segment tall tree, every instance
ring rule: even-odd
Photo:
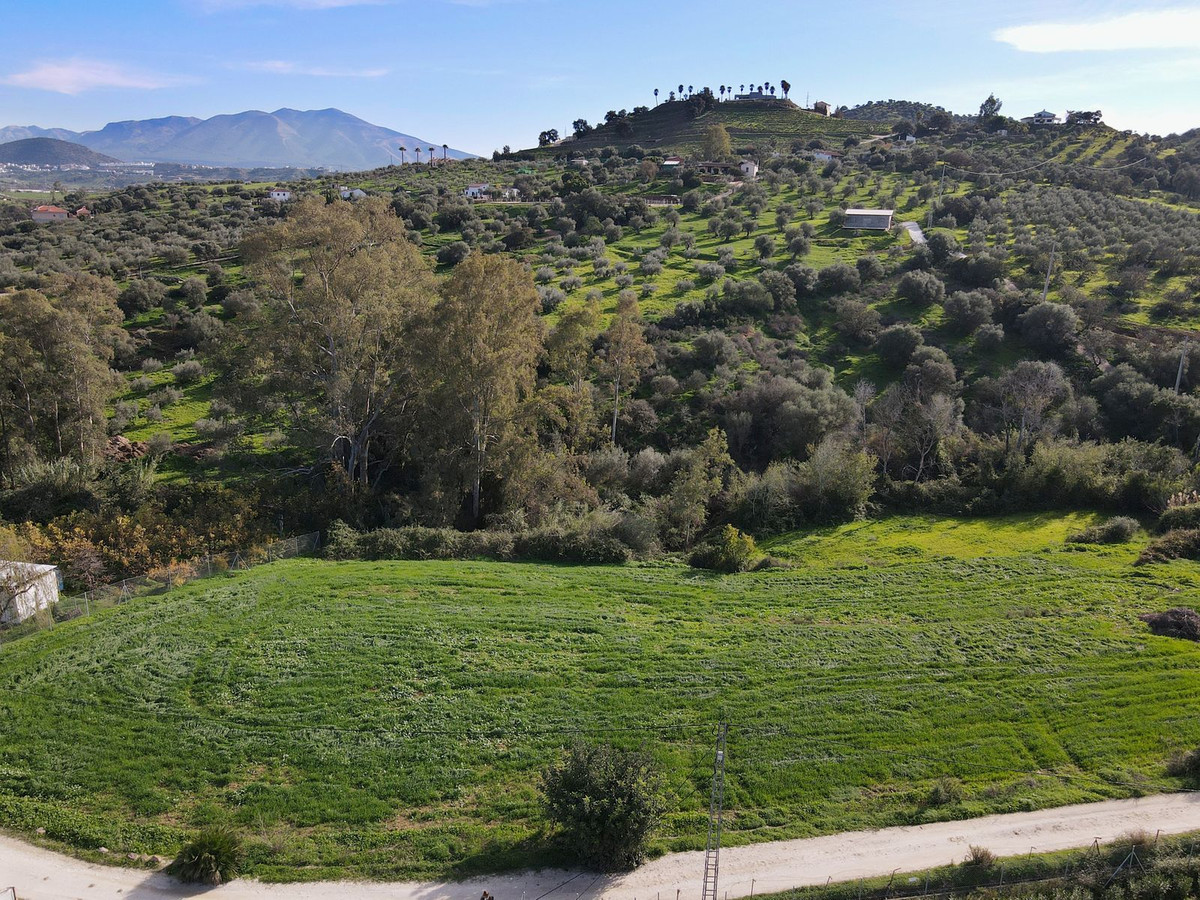
[[[732,142],[728,131],[723,124],[718,123],[709,127],[706,131],[703,146],[704,157],[718,162],[732,156]]]
[[[568,390],[565,406],[564,436],[567,446],[573,450],[579,449],[587,434],[592,417],[592,392],[588,377],[594,362],[593,348],[599,333],[600,312],[598,300],[592,299],[582,305],[573,307],[561,316],[558,323],[550,333],[546,343],[547,358],[552,374],[567,382]]]
[[[465,473],[470,495],[470,511],[474,523],[479,524],[482,510],[482,480],[492,467],[491,451],[513,425],[521,401],[533,391],[536,364],[543,350],[540,302],[531,273],[517,260],[494,255],[473,254],[457,266],[450,278],[441,284],[428,338],[437,368],[426,376],[434,383],[434,407],[465,460]]]
[[[420,384],[415,375],[418,343],[413,335],[434,294],[433,274],[417,249],[407,240],[404,225],[381,198],[368,198],[355,205],[309,198],[297,202],[286,221],[256,233],[246,240],[243,253],[263,304],[257,314],[247,316],[226,357],[232,375],[228,388],[244,413],[282,418],[297,444],[307,445],[342,468],[350,479],[366,487],[403,450]]]
[[[781,79],[780,83],[780,87],[782,90],[785,99],[787,99],[790,91],[791,86],[789,82],[785,79]]]
[[[601,365],[601,374],[612,384],[613,409],[610,432],[610,439],[615,445],[620,404],[623,390],[632,387],[654,360],[654,352],[645,338],[636,294],[623,292],[619,299],[617,312],[610,326],[604,333],[606,352]]]

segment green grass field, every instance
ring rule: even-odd
[[[1136,614],[1198,601],[1200,568],[1191,563],[1133,569],[1139,543],[1115,549],[1064,546],[1064,536],[1097,518],[1076,513],[976,521],[904,517],[786,536],[769,548],[796,568],[721,578],[668,563],[603,568],[473,562],[337,563],[298,559],[143,599],[5,646],[0,661],[0,824],[28,832],[38,827],[80,850],[170,852],[188,829],[213,821],[233,821],[251,840],[250,873],[274,879],[452,875],[554,861],[538,814],[536,784],[541,768],[573,740],[609,741],[651,749],[665,770],[671,800],[660,850],[703,847],[713,725],[729,720],[729,844],[1067,803],[1172,788],[1163,766],[1173,752],[1200,744],[1194,705],[1200,686],[1200,647],[1150,635]],[[933,785],[944,776],[962,779],[962,801],[936,808],[925,803]]]

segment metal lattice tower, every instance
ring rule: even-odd
[[[717,900],[720,843],[721,844],[724,791],[725,754],[728,723],[720,722],[717,731],[710,808],[710,820],[705,855],[705,864],[702,891],[702,900]]]

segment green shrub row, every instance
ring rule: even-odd
[[[632,559],[636,550],[619,520],[592,522],[587,520],[567,526],[549,526],[519,532],[498,530],[462,532],[447,528],[409,527],[380,529],[368,532],[359,532],[342,522],[336,522],[330,527],[326,551],[329,558],[374,560],[395,559],[429,560],[460,559],[486,559],[500,561],[533,561],[590,564],[624,564]]]

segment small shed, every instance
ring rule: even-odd
[[[57,603],[59,598],[59,575],[55,566],[0,560],[0,625],[16,624]]]
[[[291,190],[282,188],[275,188],[268,193],[271,200],[279,202],[287,202],[293,199],[293,194]]]
[[[875,230],[886,231],[891,228],[894,210],[880,210],[872,209],[852,208],[846,210],[842,226],[847,229]]]
[[[757,162],[747,159],[743,159],[740,164],[739,167],[744,177],[751,180],[756,179],[759,169]]]

